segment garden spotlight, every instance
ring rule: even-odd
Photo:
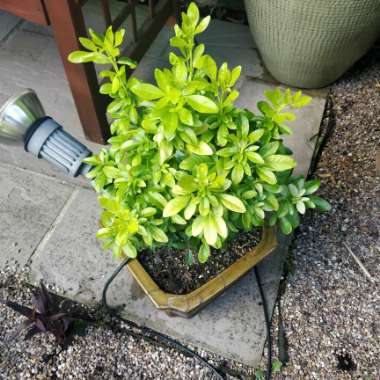
[[[91,151],[72,136],[64,131],[62,127],[50,117],[46,116],[43,108],[35,92],[31,89],[27,89],[21,93],[10,98],[0,109],[0,143],[20,145],[24,146],[25,151],[32,153],[36,157],[45,159],[68,174],[74,177],[86,174],[92,167],[82,162],[85,157],[91,155]]]

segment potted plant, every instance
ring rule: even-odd
[[[304,107],[311,99],[297,92],[275,90],[264,93],[268,101],[259,102],[260,116],[246,110],[236,108],[233,104],[239,94],[234,87],[242,69],[238,66],[230,70],[225,62],[218,68],[212,57],[206,54],[204,44],[195,44],[195,36],[207,28],[211,17],[200,20],[197,6],[192,2],[186,13],[182,13],[182,26],[175,25],[175,35],[169,42],[177,50],[169,54],[170,68],[155,69],[155,84],[145,83],[132,76],[127,79],[126,68],[134,68],[136,63],[120,55],[119,49],[123,41],[124,29],[114,32],[109,27],[104,36],[89,30],[91,39],[81,38],[81,44],[89,50],[70,53],[69,60],[74,63],[93,62],[109,66],[99,75],[106,80],[99,91],[113,98],[107,109],[112,119],[110,145],[85,161],[94,167],[88,174],[99,194],[99,203],[103,209],[98,237],[105,240],[104,249],[112,249],[115,258],[136,258],[128,266],[134,277],[157,307],[187,316],[194,313],[244,274],[276,247],[275,227],[277,223],[286,235],[299,225],[299,216],[308,208],[329,209],[328,203],[314,194],[319,185],[317,180],[306,181],[301,177],[292,177],[291,172],[296,164],[289,149],[284,146],[281,135],[293,133],[285,123],[296,118],[288,109]],[[219,267],[210,275],[197,273],[197,288],[183,294],[164,283],[162,290],[155,280],[164,272],[178,272],[182,282],[194,266],[199,270],[210,262]],[[246,244],[235,257],[231,266],[221,263],[243,232],[247,231],[244,238]],[[255,232],[262,230],[261,241],[257,245]],[[210,281],[198,284],[201,276]],[[167,266],[162,268],[162,260],[166,260]],[[161,262],[154,261],[161,254]]]
[[[337,0],[333,1],[325,0],[245,0],[246,7],[250,28],[263,60],[270,73],[278,80],[283,83],[303,88],[317,88],[326,86],[336,80],[360,58],[380,36],[380,2],[376,0]]]

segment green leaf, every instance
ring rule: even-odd
[[[196,28],[195,30],[195,34],[197,34],[201,33],[206,30],[210,22],[211,18],[212,17],[208,16],[204,18],[203,18]]]
[[[272,91],[268,90],[264,91],[264,96],[276,107],[277,107],[281,104],[283,96],[281,90],[278,88],[277,88]]]
[[[221,149],[216,152],[217,155],[225,158],[233,155],[238,152],[238,151],[237,147],[233,146],[228,146],[226,147]]]
[[[184,216],[186,220],[187,220],[191,219],[194,214],[196,210],[196,203],[194,199],[194,197],[188,204],[184,211]]]
[[[187,147],[190,152],[203,156],[204,155],[212,155],[213,153],[213,151],[211,147],[206,143],[202,141],[200,141],[198,145],[194,145],[188,144]]]
[[[164,134],[166,138],[170,141],[175,135],[176,130],[178,126],[178,113],[169,112],[163,117],[164,127]]]
[[[119,58],[118,58],[117,62],[120,64],[129,66],[129,67],[133,69],[137,67],[137,62],[127,57],[123,56]]]
[[[210,208],[210,203],[208,198],[207,197],[202,197],[200,201],[198,208],[199,206],[199,212],[201,216],[206,216],[209,214]]]
[[[179,111],[179,115],[180,121],[184,124],[191,126],[193,125],[193,119],[192,114],[190,111],[185,108],[181,108]]]
[[[157,192],[153,192],[148,193],[147,197],[150,199],[153,204],[158,206],[160,209],[160,207],[164,208],[167,204],[167,201],[163,195]]]
[[[297,108],[301,108],[307,105],[311,102],[312,98],[309,96],[303,96],[301,91],[297,91],[293,96],[292,103],[292,107]]]
[[[137,255],[137,251],[136,248],[132,243],[128,241],[123,247],[123,251],[127,254],[127,256],[133,259],[134,257],[135,259]]]
[[[157,145],[159,146],[159,150],[160,164],[163,164],[171,155],[173,151],[173,147],[172,143],[165,140],[163,140]]]
[[[100,47],[103,47],[104,41],[104,36],[101,35],[95,32],[94,30],[90,28],[89,31],[90,36],[94,43]]]
[[[119,172],[120,173],[118,168],[111,166],[105,166],[103,169],[104,174],[109,178],[116,178],[119,176]]]
[[[239,78],[241,73],[242,67],[240,66],[236,66],[231,72],[231,76],[229,84],[230,87],[234,86],[237,81]]]
[[[174,47],[180,48],[184,48],[186,45],[186,41],[182,38],[175,36],[170,39],[170,45]]]
[[[188,19],[190,20],[191,24],[195,26],[198,23],[199,19],[199,11],[197,5],[193,2],[192,1],[188,7],[187,12]]]
[[[263,380],[265,375],[264,376],[264,371],[262,369],[258,368],[255,370],[255,374],[256,380]]]
[[[106,31],[105,36],[105,42],[109,42],[112,47],[114,43],[114,34],[112,28],[112,26],[109,26]]]
[[[229,73],[228,66],[226,62],[224,62],[221,66],[218,73],[218,81],[221,86],[226,87],[229,80]]]
[[[203,231],[205,223],[205,218],[201,216],[199,216],[193,221],[192,226],[192,235],[195,236],[199,236]]]
[[[242,213],[246,212],[246,209],[243,203],[240,199],[235,196],[228,194],[222,194],[219,196],[222,203],[226,208],[230,210],[238,213]]]
[[[268,156],[274,155],[277,151],[280,145],[280,144],[277,140],[276,142],[272,142],[265,145],[259,150],[260,155],[264,157],[264,158]]]
[[[210,248],[208,245],[204,244],[200,247],[200,249],[198,253],[198,258],[199,262],[203,264],[203,263],[207,262],[208,258],[210,255]]]
[[[295,114],[290,112],[284,112],[278,114],[273,117],[273,121],[277,123],[277,124],[281,124],[286,121],[294,121],[296,118]]]
[[[150,217],[156,214],[157,211],[156,208],[152,207],[148,207],[144,208],[141,212],[141,216],[146,217]]]
[[[119,90],[120,86],[120,81],[118,77],[116,76],[115,76],[112,81],[112,85],[111,90],[112,93],[116,93]]]
[[[112,237],[112,230],[109,228],[102,228],[97,231],[96,236],[97,238],[102,239]]]
[[[92,61],[98,54],[98,53],[89,52],[85,51],[75,51],[71,53],[70,53],[68,57],[68,60],[72,63],[83,63]]]
[[[240,93],[236,90],[233,90],[227,97],[224,101],[223,103],[223,107],[224,106],[232,105],[234,101],[238,98],[239,94]]]
[[[203,55],[205,49],[205,45],[204,44],[200,44],[196,46],[193,52],[193,63],[196,68],[198,66],[196,65],[200,62],[199,61]]]
[[[216,227],[219,235],[224,239],[226,239],[228,235],[228,231],[226,222],[224,220],[221,216],[214,216],[215,220]]]
[[[140,83],[140,82],[132,86],[131,91],[142,99],[145,100],[152,100],[156,99],[161,98],[164,94],[159,88],[151,84],[145,83]]]
[[[282,231],[285,235],[289,235],[292,231],[292,229],[293,229],[291,224],[287,219],[286,217],[281,217],[280,219],[279,217],[280,225]]]
[[[262,164],[264,163],[264,159],[260,156],[261,155],[255,152],[251,152],[249,151],[245,153],[245,154],[249,160],[253,162],[254,163],[258,164]]]
[[[100,86],[99,92],[102,94],[110,94],[112,91],[112,87],[111,83],[105,83]]]
[[[124,104],[124,100],[122,99],[116,99],[107,106],[107,112],[110,113],[114,113],[120,110],[120,109]]]
[[[178,197],[173,199],[168,202],[163,211],[163,216],[165,217],[169,217],[177,214],[184,208],[185,208],[188,203],[190,199],[190,196],[180,196]]]
[[[304,187],[307,195],[311,194],[317,191],[320,186],[320,181],[316,179],[314,179],[306,182]]]
[[[279,204],[277,198],[273,194],[269,194],[268,196],[267,194],[265,201],[269,204],[272,209],[272,210],[277,211],[279,208]]]
[[[244,176],[244,170],[242,165],[240,164],[236,164],[238,165],[235,165],[232,171],[231,176],[232,182],[235,184],[239,184],[242,180]]]
[[[82,46],[91,51],[96,51],[97,49],[96,44],[95,46],[94,42],[87,38],[81,37],[79,37],[79,40]]]
[[[213,245],[216,243],[218,235],[217,231],[217,227],[214,218],[210,215],[208,218],[207,222],[205,224],[203,234],[204,232],[204,237],[208,245]]]
[[[217,66],[213,58],[208,55],[205,55],[203,58],[201,67],[199,68],[202,68],[210,79],[212,80],[210,81],[214,81],[216,80],[217,70]]]
[[[265,166],[269,168],[270,170],[275,171],[282,171],[291,169],[295,167],[296,166],[296,162],[294,159],[287,155],[272,155],[265,158]]]
[[[331,210],[331,205],[325,200],[319,197],[315,196],[311,197],[310,198],[310,199],[315,205],[319,210],[326,212]]]
[[[304,202],[301,200],[299,200],[296,204],[297,211],[301,214],[305,214],[306,208]]]
[[[164,231],[161,229],[157,227],[153,226],[151,226],[150,229],[152,236],[154,240],[161,243],[165,243],[168,242],[168,238]]]
[[[268,117],[272,117],[275,113],[275,112],[271,106],[266,102],[264,101],[260,101],[257,103],[257,107],[262,113],[263,114]]]
[[[289,183],[288,188],[290,192],[293,197],[298,197],[300,193],[299,189],[294,184],[290,184]]]
[[[187,103],[194,109],[199,112],[202,113],[217,113],[218,111],[218,107],[215,102],[212,101],[212,100],[205,96],[201,95],[190,95],[186,97],[186,99]]]
[[[125,33],[125,29],[122,28],[115,32],[115,47],[120,46],[122,44]]]
[[[277,179],[274,173],[268,169],[264,168],[256,168],[257,173],[260,179],[270,184],[275,184],[277,183]]]
[[[249,134],[248,139],[249,137],[249,142],[252,144],[258,141],[262,137],[264,133],[264,129],[257,129]]]
[[[276,373],[280,372],[283,364],[282,363],[280,360],[276,359],[272,364],[272,370],[275,374]]]

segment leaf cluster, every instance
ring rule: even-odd
[[[205,262],[210,254],[210,247],[221,248],[225,241],[235,233],[268,223],[272,225],[279,223],[283,232],[289,234],[299,223],[298,213],[303,214],[307,208],[329,209],[328,203],[313,195],[320,184],[316,181],[306,181],[300,177],[292,178],[291,173],[296,163],[280,136],[293,133],[287,123],[296,118],[292,110],[306,106],[312,99],[299,92],[275,90],[265,92],[265,100],[258,103],[259,115],[233,105],[239,94],[235,86],[241,74],[241,66],[229,68],[226,62],[219,67],[211,56],[206,53],[204,44],[196,44],[195,37],[206,29],[211,17],[200,18],[197,6],[191,2],[186,13],[182,13],[182,24],[174,27],[175,35],[169,42],[174,49],[169,56],[170,67],[154,70],[155,83],[146,83],[134,77],[126,77],[125,66],[134,67],[135,63],[120,54],[124,30],[114,32],[109,27],[103,36],[90,30],[90,39],[80,39],[82,45],[89,50],[73,52],[68,58],[73,62],[92,62],[109,65],[100,75],[107,80],[99,90],[113,99],[107,109],[112,119],[110,146],[85,161],[94,167],[87,176],[92,179],[103,209],[98,237],[105,239],[104,248],[112,248],[116,257],[128,256],[134,258],[141,249],[148,247],[153,249],[167,243],[198,252],[199,262]]]
[[[48,292],[48,291],[41,280],[40,287],[35,290],[33,294],[33,308],[28,307],[9,300],[6,301],[0,300],[0,302],[26,318],[19,326],[13,336],[19,335],[24,330],[28,330],[24,339],[28,339],[39,333],[49,333],[53,334],[60,345],[63,345],[68,335],[69,327],[76,319],[61,310],[57,301],[54,295]]]

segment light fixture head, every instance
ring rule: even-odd
[[[0,143],[22,145],[24,144],[27,132],[33,124],[45,116],[44,110],[35,92],[31,89],[27,89],[21,93],[10,98],[0,109]]]
[[[33,90],[27,89],[20,94],[12,97],[0,108],[0,143],[9,144],[23,145],[25,150],[37,157],[45,159],[71,176],[83,175],[88,172],[92,167],[82,162],[84,158],[91,155],[91,151],[72,136],[63,130],[62,126],[46,115],[42,106],[36,94]]]

